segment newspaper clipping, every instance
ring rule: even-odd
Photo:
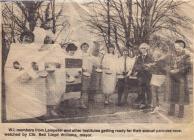
[[[165,140],[194,140],[193,103],[193,76],[194,12],[194,0],[188,0],[0,0],[1,62],[1,107],[0,140],[7,140],[72,140],[96,140],[101,139],[114,140],[154,140],[158,139]]]

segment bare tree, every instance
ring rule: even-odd
[[[44,2],[42,1],[25,1],[17,2],[17,1],[15,2],[18,7],[19,7],[25,18],[24,17],[25,21],[25,24],[27,20],[29,24],[29,28],[32,32],[33,31],[36,25],[37,17],[38,19],[37,12],[39,8],[40,8],[42,3]]]
[[[24,1],[20,2],[12,2],[6,3],[6,2],[2,4],[2,14],[3,24],[2,22],[4,33],[5,31],[5,37],[6,35],[10,43],[15,42],[19,37],[21,33],[28,30],[33,31],[35,26],[36,26],[37,16],[37,12],[38,10],[41,6],[43,2],[43,1],[36,2],[34,1]],[[27,27],[27,22],[29,23],[29,27]]]
[[[91,31],[98,35],[103,37],[106,44],[107,44],[107,26],[108,24],[106,18],[106,13],[109,9],[110,17],[110,22],[111,28],[110,26],[111,37],[114,41],[115,36],[115,32],[118,40],[112,42],[117,42],[117,45],[121,44],[126,47],[131,47],[135,45],[138,45],[143,42],[150,43],[154,36],[159,35],[164,35],[168,37],[170,36],[176,38],[181,38],[187,41],[189,41],[183,33],[182,30],[190,31],[191,27],[191,19],[182,14],[181,9],[182,4],[183,6],[187,2],[168,0],[132,0],[110,0],[110,6],[108,10],[105,5],[106,1],[99,0],[97,3],[93,3],[93,13],[88,14],[87,22],[89,27],[94,31]],[[116,27],[116,32],[114,27]]]
[[[36,25],[38,19],[40,19],[42,23],[42,27],[49,29],[51,29],[53,33],[57,32],[57,36],[64,30],[68,30],[66,29],[70,26],[67,20],[62,16],[63,9],[62,5],[58,11],[58,9],[56,10],[55,0],[51,0],[51,1],[20,1],[15,2],[3,3],[2,13],[3,25],[4,31],[10,42],[15,42],[15,38],[18,39],[21,32],[28,30],[33,31]],[[28,28],[27,23],[29,23],[29,27]],[[49,26],[45,26],[49,24]]]
[[[45,25],[50,24],[49,29],[51,29],[53,33],[56,33],[56,37],[54,41],[56,41],[59,36],[62,32],[63,31],[68,31],[70,25],[66,18],[64,17],[62,12],[63,12],[62,6],[55,9],[56,5],[54,0],[50,1],[29,1],[3,2],[2,5],[2,20],[3,18],[2,25],[2,29],[4,33],[3,36],[3,41],[7,41],[2,43],[7,45],[8,50],[9,52],[9,45],[17,41],[20,41],[20,37],[21,33],[25,31],[29,31],[33,32],[34,29],[37,23],[37,21],[39,18],[42,22],[43,27],[45,27]]]
[[[69,32],[68,30],[70,26],[70,25],[67,19],[64,17],[63,12],[63,4],[61,4],[60,9],[58,6],[56,9],[56,5],[55,0],[53,0],[44,4],[44,8],[40,9],[38,13],[38,17],[41,21],[42,23],[42,27],[48,30],[48,29],[52,30],[53,33],[56,34],[56,38],[55,41],[56,41],[61,32],[65,30],[65,31]],[[65,37],[64,35],[64,41],[68,36],[68,34],[66,38]]]

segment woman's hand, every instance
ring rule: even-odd
[[[149,70],[151,67],[155,65],[155,63],[147,63],[149,64],[144,64],[144,68],[145,70]]]
[[[147,63],[149,64],[144,64],[145,67],[149,68],[155,65],[155,63]]]
[[[170,70],[171,75],[172,74],[175,74],[179,72],[179,70],[177,69],[172,69],[174,70]]]

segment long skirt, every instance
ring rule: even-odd
[[[91,74],[91,79],[90,86],[89,91],[90,89],[90,94],[97,94],[102,92],[102,73],[98,72],[96,72],[96,68],[94,66]]]
[[[106,74],[108,73],[103,72],[102,79],[102,90],[104,94],[113,94],[115,90],[116,84],[116,73]]]
[[[58,105],[60,103],[62,96],[65,92],[66,82],[65,75],[66,77],[65,72],[65,70],[63,69],[56,69],[56,71],[49,73],[48,72],[48,77],[46,79],[46,89],[47,101],[47,105]]]
[[[186,75],[185,77],[180,77],[178,78],[170,76],[169,79],[170,77],[169,81],[170,79],[169,86],[169,102],[172,104],[187,105],[189,104],[189,98],[188,83]]]
[[[89,76],[82,75],[82,93],[87,93],[89,89],[91,80],[91,77]]]
[[[14,81],[10,81],[9,76],[10,78],[9,71],[5,76],[5,82],[6,106],[6,119],[8,120],[27,119],[41,116],[45,114],[46,112],[46,103],[45,84],[45,79],[43,78],[38,78],[30,80],[26,82],[20,82],[19,80],[15,79]]]
[[[92,77],[88,76],[82,75],[82,87],[81,96],[80,100],[84,103],[87,104],[88,102],[88,96],[90,84],[91,78]]]

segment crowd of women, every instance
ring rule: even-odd
[[[65,91],[65,84],[68,82],[73,82],[75,77],[72,78],[63,68],[63,64],[65,64],[62,59],[65,57],[78,58],[78,57],[82,59],[82,73],[79,73],[82,81],[80,103],[80,108],[87,108],[89,104],[87,102],[100,92],[104,95],[104,104],[107,105],[110,103],[110,96],[116,93],[118,94],[117,105],[122,106],[127,105],[130,92],[132,88],[136,87],[137,98],[132,103],[133,106],[140,109],[150,109],[154,113],[158,111],[160,105],[159,98],[159,88],[165,85],[165,92],[168,96],[169,110],[169,115],[175,115],[175,106],[179,105],[178,117],[184,117],[184,105],[189,104],[188,76],[191,71],[190,55],[185,51],[186,47],[186,43],[182,40],[176,40],[173,47],[169,49],[165,49],[156,47],[153,52],[149,44],[145,43],[140,44],[136,52],[125,47],[121,48],[120,53],[113,44],[109,44],[108,50],[106,47],[100,47],[99,42],[94,42],[94,47],[90,47],[88,43],[82,43],[80,46],[80,50],[74,43],[62,44],[58,52],[53,55],[51,59],[57,57],[56,62],[48,64],[46,73],[41,71],[41,75],[47,77],[46,83],[47,109],[47,115],[58,115],[56,110],[61,101]],[[22,43],[32,43],[34,39],[34,33],[25,32],[21,36]],[[24,69],[17,60],[13,62],[13,67],[21,71]],[[44,38],[44,44],[53,44],[53,40],[47,36]],[[31,64],[34,71],[39,71],[39,64],[35,62]],[[39,51],[44,50],[46,45],[42,45]],[[55,67],[55,75],[47,73],[53,73],[53,67]],[[26,77],[23,79],[30,79],[30,74]],[[94,51],[88,51],[92,49]],[[70,81],[67,81],[68,77]]]

